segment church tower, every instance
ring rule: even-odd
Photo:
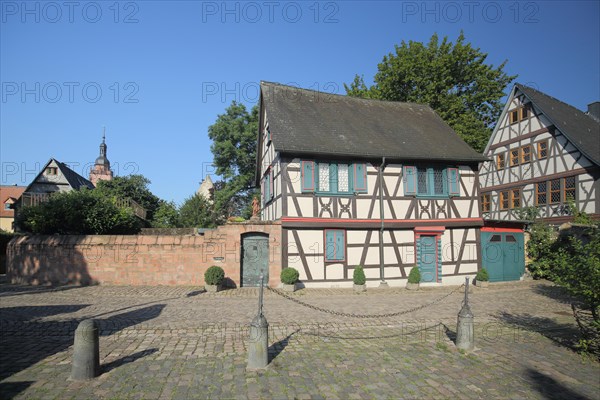
[[[113,173],[110,168],[110,163],[106,156],[107,152],[107,146],[105,142],[105,132],[103,132],[103,139],[100,145],[100,153],[96,160],[93,168],[90,172],[90,180],[96,187],[97,181],[102,180],[113,180]]]

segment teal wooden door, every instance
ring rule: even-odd
[[[260,285],[260,275],[263,274],[265,286],[269,278],[269,256],[268,235],[260,233],[250,233],[242,236],[242,252],[243,256],[241,262],[241,286],[248,287],[255,287]]]
[[[421,236],[418,241],[418,266],[421,276],[421,282],[437,282],[437,241],[435,236]]]
[[[519,280],[524,272],[524,233],[506,233],[504,236],[504,265],[503,272],[505,281],[515,280]]]
[[[503,232],[499,231],[489,232],[481,231],[482,247],[482,266],[487,269],[489,276],[490,282],[510,281],[519,280],[524,272],[524,234],[521,232]]]

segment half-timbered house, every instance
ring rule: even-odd
[[[512,280],[519,279],[524,271],[523,242],[523,227],[525,222],[538,217],[552,224],[559,224],[572,219],[572,205],[596,218],[600,217],[600,102],[592,103],[586,113],[537,90],[517,83],[510,93],[503,111],[484,152],[491,162],[483,163],[480,169],[482,215],[486,222],[482,232],[483,261],[490,273],[490,281]]]
[[[364,266],[368,285],[403,285],[411,268],[415,266],[421,270],[422,282],[434,285],[462,283],[465,276],[473,276],[480,267],[479,255],[480,228],[483,224],[479,201],[478,164],[485,158],[472,149],[428,106],[419,104],[368,100],[301,89],[261,81],[259,130],[256,175],[256,184],[260,185],[262,198],[261,220],[280,221],[282,228],[282,267],[293,267],[299,270],[301,279],[306,286],[327,287],[352,285],[353,269],[358,265]]]
[[[507,103],[485,150],[484,154],[494,161],[481,166],[480,174],[483,215],[486,220],[509,221],[522,220],[532,216],[523,211],[535,212],[548,223],[559,224],[572,219],[569,202],[573,202],[577,209],[598,218],[600,214],[600,141],[599,102],[591,103],[587,113],[530,87],[516,84],[509,95]]]

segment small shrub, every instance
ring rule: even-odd
[[[483,268],[477,272],[476,277],[476,281],[478,282],[489,281],[489,276],[487,270],[484,268]]]
[[[358,266],[354,269],[353,276],[353,281],[355,285],[364,285],[366,281],[366,277],[362,266]]]
[[[411,270],[408,277],[408,282],[411,283],[420,283],[421,277],[420,271],[419,270],[417,266],[414,266]]]
[[[205,281],[207,285],[219,285],[223,282],[224,278],[224,272],[222,268],[218,266],[212,266],[207,269],[207,270],[204,275]]]
[[[299,277],[299,272],[294,268],[289,267],[287,268],[282,269],[280,276],[281,282],[285,284],[292,285],[296,283],[298,281]]]

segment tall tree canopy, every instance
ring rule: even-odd
[[[356,75],[351,85],[344,85],[348,95],[365,98],[428,104],[472,147],[479,152],[483,151],[503,106],[501,100],[507,86],[517,77],[508,75],[503,71],[507,61],[496,67],[485,63],[488,54],[466,42],[462,31],[454,44],[446,37],[440,42],[437,34],[433,35],[428,44],[410,41],[395,46],[395,54],[391,53],[384,57],[374,78],[375,85],[368,87],[361,76]]]
[[[256,104],[249,113],[245,106],[234,101],[225,111],[225,113],[218,116],[216,122],[208,128],[209,137],[213,142],[211,149],[217,174],[223,178],[222,184],[216,185],[214,199],[217,213],[225,217],[233,215],[249,217],[252,198],[254,194],[253,184],[255,171],[256,155],[256,145],[259,116],[259,108]]]
[[[181,227],[189,228],[188,227],[194,228],[199,227],[208,228],[212,228],[216,226],[218,221],[215,215],[215,211],[213,205],[206,199],[202,195],[194,194],[185,200],[179,210],[179,222]]]

